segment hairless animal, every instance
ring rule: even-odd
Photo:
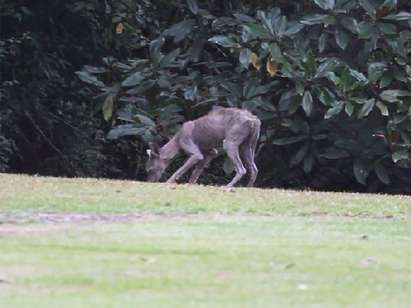
[[[164,171],[179,152],[183,152],[189,156],[188,160],[166,181],[169,183],[175,183],[181,176],[194,167],[194,168],[188,183],[196,183],[198,179],[211,160],[217,156],[217,148],[222,146],[234,166],[235,172],[235,176],[225,187],[234,187],[248,171],[249,175],[248,187],[254,186],[258,171],[254,161],[256,148],[260,132],[261,121],[254,115],[248,111],[236,108],[218,108],[211,111],[204,116],[192,121],[185,122],[180,129],[164,146],[160,147],[155,143],[149,143],[150,148],[147,152],[149,157],[146,166],[146,170],[148,174],[147,180],[153,182],[159,181]]]

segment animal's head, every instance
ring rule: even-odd
[[[160,179],[165,169],[167,168],[168,164],[168,160],[160,157],[159,148],[158,144],[154,143],[149,143],[149,145],[150,149],[147,150],[148,158],[146,165],[147,177],[147,181],[152,182],[158,182]]]

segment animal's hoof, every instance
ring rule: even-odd
[[[166,184],[168,188],[173,190],[176,189],[178,184],[175,182],[166,182]]]
[[[235,192],[235,189],[232,187],[224,187],[223,191],[226,192]]]

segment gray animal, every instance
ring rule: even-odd
[[[184,123],[181,128],[173,137],[170,141],[160,148],[156,143],[149,143],[150,148],[147,152],[149,156],[146,166],[146,170],[148,174],[147,180],[153,182],[159,181],[163,173],[176,155],[181,151],[185,152],[189,157],[182,167],[177,170],[167,181],[169,183],[174,183],[184,174],[190,169],[195,166],[188,183],[196,183],[203,171],[209,164],[211,160],[217,156],[217,148],[222,146],[234,166],[236,174],[230,183],[226,187],[230,188],[236,184],[248,171],[249,175],[248,187],[254,186],[258,171],[254,161],[256,147],[260,133],[261,121],[254,115],[248,111],[236,108],[218,108],[213,110],[206,115],[195,120]]]

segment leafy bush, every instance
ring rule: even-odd
[[[143,1],[125,0],[114,1],[69,0],[51,4],[45,1],[29,2],[0,1],[1,30],[0,45],[1,74],[0,79],[0,118],[0,170],[53,174],[144,178],[145,144],[152,139],[167,140],[184,121],[198,117],[217,105],[246,108],[258,115],[263,122],[263,130],[258,150],[259,185],[337,190],[378,191],[410,193],[410,169],[411,91],[411,4],[404,0],[350,0],[256,1],[206,0]],[[223,182],[227,176],[217,167],[204,182]],[[226,173],[232,172],[226,162],[218,159],[213,166],[223,166]]]
[[[0,59],[1,63],[0,88],[0,171],[9,171],[72,176],[120,176],[125,173],[119,171],[112,156],[116,150],[109,151],[110,147],[107,143],[96,138],[100,129],[105,129],[100,116],[95,114],[95,106],[87,102],[89,95],[86,89],[81,89],[80,82],[73,73],[85,63],[97,61],[110,49],[114,54],[121,54],[120,48],[110,38],[111,19],[107,20],[109,16],[117,14],[122,9],[117,1],[110,13],[105,11],[112,6],[91,1],[38,1],[32,2],[0,1]]]
[[[115,139],[128,135],[136,135],[146,142],[159,136],[170,136],[183,121],[204,113],[216,104],[246,108],[257,114],[265,122],[259,152],[262,174],[259,184],[333,189],[382,190],[384,185],[405,191],[401,183],[410,165],[410,130],[411,64],[409,59],[411,48],[411,20],[410,5],[405,1],[361,1],[327,0],[277,2],[275,7],[254,10],[255,3],[243,3],[220,8],[190,0],[185,4],[178,2],[179,13],[175,15],[173,24],[160,23],[165,25],[149,43],[138,50],[141,56],[124,59],[112,59],[103,67],[86,67],[78,73],[80,78],[98,88],[101,94],[103,116],[114,125],[107,138]]]

